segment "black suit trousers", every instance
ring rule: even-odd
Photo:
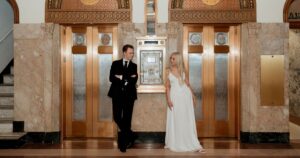
[[[131,125],[133,109],[134,102],[135,100],[129,97],[127,97],[125,92],[123,92],[123,95],[118,98],[112,98],[113,108],[113,116],[114,120],[118,126],[120,130],[120,132],[118,140],[119,145],[127,146],[125,145],[127,145],[129,141],[131,141],[133,133],[132,134]]]

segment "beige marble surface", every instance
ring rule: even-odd
[[[300,126],[291,122],[289,123],[290,133],[290,140],[300,140]]]
[[[135,131],[147,132],[151,132],[155,131],[156,132],[165,131],[166,116],[166,112],[167,106],[165,98],[165,93],[161,94],[138,94],[138,99],[135,103],[133,114],[132,123],[132,129]],[[177,23],[173,23],[163,24],[157,24],[156,29],[158,37],[168,37],[167,41],[166,54],[168,60],[169,55],[174,51],[180,51],[182,47],[182,33],[183,28],[182,24]],[[145,29],[145,25],[141,23],[131,24],[133,23],[123,23],[118,26],[119,50],[122,50],[123,45],[128,44],[132,44],[136,49],[137,47],[136,37],[142,37],[146,35]],[[136,51],[135,52],[135,56],[133,60],[136,64]],[[122,52],[119,53],[119,58],[123,57],[122,56]]]
[[[291,29],[289,32],[289,53],[290,59],[289,64],[290,62],[289,77],[289,85],[290,83],[289,89],[290,109],[290,115],[297,116],[295,117],[300,117],[300,97],[299,99],[300,93],[300,29]]]
[[[297,88],[299,81],[299,70],[300,66],[299,51],[299,33],[292,32],[288,33],[288,26],[285,24],[266,24],[250,23],[242,25],[241,80],[241,130],[244,132],[288,132],[289,125],[288,120],[289,112],[288,85],[290,80],[291,89],[297,92],[291,95],[291,112],[299,114],[299,88]],[[44,132],[59,131],[60,90],[59,75],[60,64],[60,51],[59,26],[50,24],[18,24],[14,26],[15,53],[15,120],[25,121],[25,131]],[[289,64],[288,47],[290,47],[290,56],[295,60],[291,60],[290,65],[291,69],[290,73],[286,73],[285,92],[285,105],[277,107],[264,106],[260,105],[260,55],[265,54],[281,54],[285,55],[285,69],[289,70]],[[166,111],[167,108],[165,98],[165,94],[139,94],[138,99],[135,103],[132,126],[133,130],[147,132],[156,131],[165,131]],[[167,44],[167,58],[172,51],[180,51],[182,47],[182,24],[175,23],[158,24],[158,35],[168,37]],[[118,25],[119,51],[124,44],[132,44],[136,47],[136,37],[145,36],[144,24],[123,23]],[[288,46],[288,40],[290,34],[290,46]],[[122,52],[120,52],[118,57],[122,57]],[[134,60],[136,63],[136,55]]]
[[[15,94],[14,98],[15,102],[14,112],[15,114],[15,120],[25,122],[25,132],[44,132],[59,131],[59,62],[59,52],[60,48],[59,26],[51,24],[16,24],[14,27],[14,66],[15,84],[14,88]]]
[[[134,131],[147,132],[151,131],[160,132],[165,131],[166,117],[167,106],[165,98],[165,94],[138,94],[138,99],[135,103],[132,121],[132,128]]]
[[[242,25],[241,60],[241,132],[289,132],[289,117],[288,78],[289,61],[288,52],[288,24],[269,24],[250,23]],[[260,96],[260,55],[267,55],[285,55],[285,78],[284,93],[285,103],[281,106],[265,106],[261,105]]]
[[[60,97],[60,85],[59,81],[60,59],[60,49],[59,26],[50,24],[19,24],[15,26],[15,75],[15,120],[25,121],[25,131],[32,132],[42,132],[59,131]],[[139,94],[134,109],[132,127],[134,131],[165,131],[166,109],[165,94]],[[159,31],[157,32],[158,36],[168,37],[167,46],[167,58],[171,52],[181,50],[182,42],[182,30],[182,24],[176,23],[158,24]],[[132,44],[136,49],[136,37],[145,36],[144,24],[123,23],[118,25],[119,51],[124,44]],[[122,52],[119,52],[119,58],[122,58]],[[136,63],[136,54],[134,60]]]

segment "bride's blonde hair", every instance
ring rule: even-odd
[[[184,68],[182,55],[178,52],[173,52],[172,54],[171,52],[170,58],[175,56],[176,66],[179,72],[180,77],[179,79],[179,83],[182,84],[183,84],[184,80],[184,77],[183,77],[185,69]],[[171,72],[171,65],[172,67],[170,59],[169,60],[169,69]]]

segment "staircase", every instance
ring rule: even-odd
[[[5,69],[0,77],[2,82],[0,84],[0,148],[13,148],[18,147],[23,144],[24,140],[22,142],[21,138],[26,134],[22,132],[13,132],[14,110],[14,77],[13,64],[9,64],[7,68]]]

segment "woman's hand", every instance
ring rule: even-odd
[[[173,104],[171,100],[166,101],[168,102],[168,106],[172,112],[173,106]]]
[[[192,98],[193,100],[193,104],[195,108],[196,105],[196,98],[194,94]]]

